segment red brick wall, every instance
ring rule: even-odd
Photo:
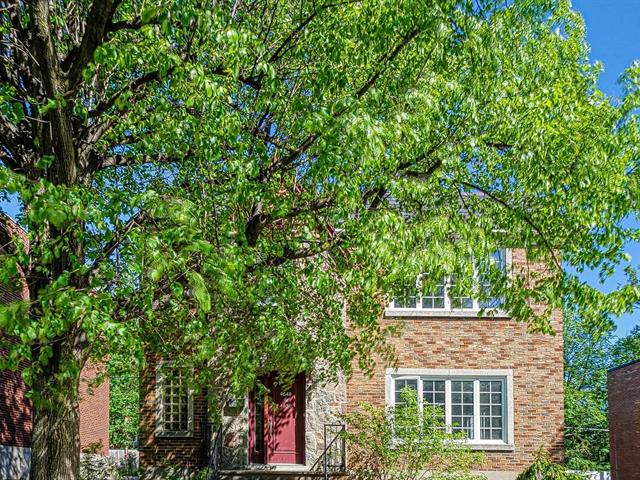
[[[19,372],[0,370],[0,445],[6,445],[22,447],[28,447],[30,443],[31,427],[31,402],[26,396],[27,389]],[[20,292],[8,286],[0,284],[0,303],[7,304],[28,297],[27,291]],[[14,343],[15,339],[5,337],[1,340]],[[0,356],[6,355],[6,350],[0,349]]]
[[[556,336],[527,333],[526,325],[509,319],[491,319],[442,317],[438,318],[428,317],[397,319],[383,319],[384,324],[399,322],[405,327],[401,338],[391,339],[397,354],[397,368],[451,369],[509,369],[513,370],[514,438],[515,449],[511,452],[487,452],[487,462],[482,470],[511,471],[520,471],[531,463],[533,453],[543,446],[550,450],[557,461],[563,460],[563,432],[564,428],[563,391],[563,348],[561,312],[555,312],[551,321]],[[380,361],[371,379],[356,370],[347,386],[348,409],[353,410],[363,401],[376,404],[385,404],[385,365]],[[541,271],[541,267],[526,265],[525,251],[515,250],[512,255],[514,271],[526,269]]]
[[[28,447],[30,444],[30,438],[32,426],[31,419],[31,402],[26,396],[27,388],[21,377],[19,372],[5,371],[0,371],[0,445],[23,447]]]
[[[22,447],[29,447],[32,427],[32,409],[30,401],[26,396],[27,388],[19,372],[4,371],[0,370],[0,445],[6,445]],[[95,366],[88,364],[81,373],[80,402],[80,432],[81,448],[95,442],[102,441],[103,447],[102,453],[108,453],[109,402],[109,387],[108,380],[94,391],[92,396],[88,388],[88,380],[95,378],[96,370]],[[21,277],[22,289],[0,284],[0,303],[7,304],[17,300],[29,298],[28,288],[23,274]],[[28,242],[27,233],[5,215],[9,234],[20,236],[23,242]],[[0,350],[0,355],[7,353]],[[0,254],[4,253],[0,248]]]
[[[194,435],[189,437],[164,437],[155,435],[156,423],[156,375],[157,357],[149,355],[141,376],[140,391],[141,410],[140,415],[140,443],[139,447],[141,468],[145,468],[162,466],[183,467],[198,467],[203,443],[203,422],[207,422],[207,405],[205,397],[197,394],[194,399]]]
[[[608,375],[608,413],[610,437],[610,459],[612,480],[640,480],[640,361],[610,371]]]
[[[97,375],[104,372],[104,365],[87,364],[81,373],[80,386],[80,445],[82,449],[94,444],[100,443],[103,447],[97,452],[104,455],[108,455],[109,445],[109,381],[107,377],[104,382],[96,386],[95,381]]]
[[[27,389],[19,372],[0,370],[0,445],[23,447],[29,447],[32,426],[31,419],[31,401],[26,397]],[[0,284],[0,304],[7,304],[29,298],[28,289],[24,276],[21,274],[16,286]],[[26,234],[17,224],[5,216],[8,235],[21,237],[23,242],[28,242]],[[7,354],[6,350],[0,349],[0,356]],[[16,339],[8,338],[9,342],[15,343]],[[0,255],[5,252],[0,247]],[[7,341],[6,335],[2,340]]]

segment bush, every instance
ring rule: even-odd
[[[584,480],[584,477],[578,474],[568,472],[565,467],[553,462],[548,451],[541,447],[534,456],[534,463],[519,475],[516,480]]]
[[[100,455],[87,453],[82,453],[80,456],[80,480],[117,480],[117,470],[115,460],[112,458]]]
[[[485,461],[484,453],[471,451],[464,441],[464,434],[454,434],[447,432],[442,418],[444,413],[439,409],[428,407],[422,409],[418,403],[416,392],[406,388],[401,394],[405,405],[394,408],[385,408],[363,403],[359,411],[343,416],[349,428],[345,434],[349,448],[349,470],[354,480],[418,480],[425,478],[432,480],[471,480],[486,478],[482,475],[471,473],[471,468],[481,465]]]

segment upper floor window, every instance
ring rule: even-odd
[[[474,265],[474,282],[483,299],[478,298],[470,292],[465,294],[456,289],[456,280],[455,276],[446,277],[430,291],[421,292],[420,284],[406,290],[403,296],[395,298],[389,309],[398,310],[432,312],[445,311],[478,311],[484,309],[500,309],[504,303],[504,296],[491,296],[491,282],[487,276],[480,273],[478,268]],[[503,272],[507,272],[507,250],[501,247],[491,254],[489,261],[496,269]]]
[[[193,434],[193,395],[187,384],[187,369],[173,366],[168,362],[163,362],[158,366],[157,373],[157,433],[161,435],[187,436]]]

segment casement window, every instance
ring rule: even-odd
[[[163,436],[189,436],[193,434],[193,392],[188,388],[187,381],[188,369],[176,367],[169,362],[161,362],[158,366],[156,374],[157,390],[157,405],[156,434]]]
[[[388,403],[395,407],[403,404],[401,395],[404,388],[415,390],[421,408],[438,407],[444,414],[443,421],[450,432],[462,432],[471,445],[506,446],[512,443],[513,420],[512,389],[512,378],[511,371],[503,370],[478,370],[474,371],[402,369],[387,371]]]
[[[504,305],[504,297],[489,297],[491,285],[489,279],[479,273],[477,268],[475,268],[474,280],[477,290],[487,294],[483,300],[476,298],[470,293],[465,295],[455,290],[456,280],[454,276],[444,278],[432,291],[421,292],[419,284],[405,291],[404,295],[393,300],[388,311],[412,312],[419,313],[468,312],[472,313],[485,309],[499,310]],[[506,272],[508,267],[510,253],[507,249],[501,248],[492,253],[489,260],[498,270]]]

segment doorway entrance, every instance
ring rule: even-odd
[[[304,464],[304,450],[305,432],[304,421],[305,399],[305,374],[299,374],[290,387],[283,387],[276,382],[277,377],[274,372],[261,380],[268,390],[269,399],[265,399],[255,392],[250,393],[250,418],[249,455],[251,463],[274,464]]]

